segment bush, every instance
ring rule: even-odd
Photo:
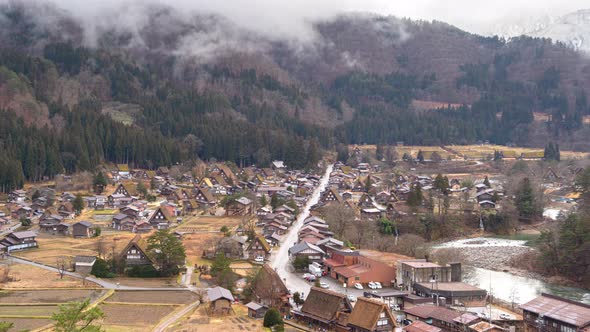
[[[95,227],[94,230],[94,237],[96,237],[100,236],[102,231],[100,227]]]
[[[276,309],[272,308],[265,313],[263,324],[264,327],[271,327],[277,325],[282,325],[283,323],[280,313]]]
[[[126,272],[129,277],[147,278],[151,278],[160,277],[160,273],[151,265],[137,265],[139,266],[134,266],[128,269],[127,270]]]
[[[306,256],[297,256],[293,262],[293,267],[298,271],[306,271],[311,263],[308,257]]]
[[[104,260],[100,258],[97,258],[92,268],[91,273],[93,275],[100,278],[113,278],[115,275],[110,270],[108,263]]]

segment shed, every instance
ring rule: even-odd
[[[248,316],[252,318],[263,318],[266,313],[268,309],[267,307],[262,305],[255,302],[249,302],[246,306],[248,309]]]

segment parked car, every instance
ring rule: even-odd
[[[305,273],[303,276],[304,279],[308,281],[314,281],[316,280],[316,276],[312,274],[308,273]]]
[[[359,283],[355,283],[354,286],[354,288],[361,290],[363,289],[363,286]]]
[[[255,258],[255,262],[260,263],[264,263],[264,257],[262,256],[258,256],[256,257]]]
[[[356,302],[357,299],[356,296],[355,296],[351,294],[350,294],[348,295],[347,296],[348,300],[351,302]]]
[[[322,281],[321,283],[320,281],[320,287],[325,289],[329,288],[329,285],[326,283]]]
[[[377,288],[378,289],[382,289],[382,286],[380,282],[374,282],[374,284]]]
[[[505,313],[502,313],[498,316],[502,319],[507,320],[511,320],[514,318],[510,315]]]
[[[377,289],[377,287],[375,283],[371,281],[368,283],[368,287],[371,289]]]

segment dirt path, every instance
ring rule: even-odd
[[[190,311],[197,307],[200,303],[201,302],[197,301],[195,302],[190,304],[181,310],[175,313],[157,325],[152,331],[155,332],[161,332],[165,331],[166,328],[171,325],[185,315]]]

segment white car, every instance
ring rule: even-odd
[[[374,282],[370,281],[368,284],[368,287],[371,289],[377,289],[377,287]]]
[[[320,287],[325,289],[329,288],[329,285],[326,283],[322,281],[321,283],[320,281]]]
[[[502,313],[498,316],[502,319],[507,320],[511,320],[514,318],[510,315],[505,313]]]
[[[254,261],[258,263],[264,263],[264,257],[262,256],[257,256]]]
[[[355,296],[351,294],[350,294],[348,295],[347,296],[348,300],[351,302],[356,302],[357,299],[356,296]]]
[[[382,289],[382,286],[380,282],[374,282],[374,284],[377,288],[378,289]]]
[[[359,283],[355,283],[354,286],[354,288],[361,290],[363,289],[363,286]]]

